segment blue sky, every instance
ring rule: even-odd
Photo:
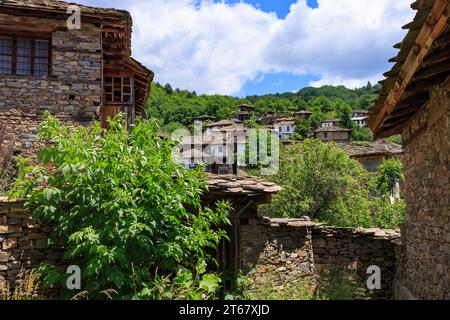
[[[277,73],[270,73],[264,74],[258,79],[252,81],[248,81],[242,88],[238,95],[244,97],[250,95],[262,95],[270,93],[275,93],[290,92],[298,90],[309,85],[310,82],[319,80],[319,76],[309,75],[294,75],[288,72],[281,72]],[[279,18],[285,18],[290,11],[290,6],[297,1],[291,0],[250,0],[242,2],[246,2],[266,12],[275,12]],[[318,6],[317,0],[308,0],[307,3],[310,8],[317,8]],[[225,2],[232,4],[243,0],[228,0]]]
[[[285,18],[289,12],[289,9],[292,4],[296,2],[295,0],[226,0],[226,2],[231,4],[239,2],[245,2],[250,4],[266,12],[275,12],[279,18]],[[307,0],[308,6],[315,9],[318,5],[317,0]]]
[[[414,12],[410,7],[410,0],[214,0],[77,0],[82,3],[97,6],[114,7],[129,10],[133,17],[133,55],[156,73],[156,81],[201,93],[214,93],[241,96],[299,90],[305,86],[342,85],[353,88],[364,85],[369,81],[376,83],[391,66],[387,60],[397,52],[391,47],[405,36],[405,31],[400,27],[413,19]]]

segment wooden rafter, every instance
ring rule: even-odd
[[[399,75],[393,87],[390,91],[383,105],[378,113],[375,117],[371,125],[374,132],[378,133],[382,127],[383,121],[394,109],[403,96],[414,75],[421,65],[426,56],[428,55],[435,39],[437,39],[446,28],[449,16],[450,8],[450,4],[448,0],[436,0],[426,20],[418,34],[416,40],[400,70]]]

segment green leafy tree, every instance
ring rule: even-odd
[[[273,198],[273,204],[263,207],[260,213],[275,217],[296,217],[306,215],[314,219],[338,226],[359,226],[368,227],[372,225],[372,220],[370,214],[370,203],[368,199],[368,174],[358,162],[350,159],[344,151],[331,144],[327,144],[315,139],[306,139],[303,143],[290,146],[283,150],[280,157],[281,163],[279,173],[272,179],[282,186],[283,190]]]
[[[376,179],[376,185],[377,189],[383,193],[387,193],[392,195],[400,182],[404,179],[403,169],[403,165],[401,161],[397,159],[393,158],[384,161],[380,167],[375,179]]]
[[[404,222],[406,215],[406,202],[397,194],[400,182],[404,180],[403,165],[400,160],[393,158],[394,159],[389,159],[383,162],[374,178],[374,185],[379,196],[374,199],[375,215],[376,225],[383,228],[397,228],[400,223]]]
[[[98,123],[88,128],[71,128],[61,125],[54,117],[49,117],[40,128],[39,137],[48,144],[39,154],[39,164],[33,167],[22,167],[12,195],[27,198],[27,206],[35,208],[35,217],[55,226],[50,242],[65,249],[61,265],[77,265],[81,267],[83,289],[90,298],[103,298],[102,293],[112,290],[117,293],[116,298],[159,298],[151,294],[163,276],[177,287],[175,275],[189,270],[195,274],[195,269],[204,262],[213,263],[213,259],[207,252],[213,249],[226,234],[219,227],[228,223],[227,216],[228,205],[220,202],[215,210],[201,207],[201,194],[206,188],[205,176],[201,170],[187,170],[172,159],[172,143],[158,138],[158,129],[153,122],[138,121],[129,133],[121,116],[110,122],[107,131],[101,129]],[[42,265],[40,270],[48,284],[60,286],[62,297],[67,298],[74,294],[64,289],[68,275],[60,265]],[[196,283],[202,286],[212,286],[213,277],[201,275]]]
[[[354,124],[351,118],[352,107],[340,99],[336,104],[336,109],[338,118],[342,120],[341,124],[343,128],[352,129],[353,129],[354,125]]]
[[[297,119],[295,123],[295,138],[298,140],[302,141],[307,138],[308,138],[310,133],[311,127],[311,122],[307,119]]]
[[[351,136],[351,140],[354,141],[359,141],[372,142],[373,140],[373,135],[372,131],[368,128],[362,127],[364,128],[359,127],[355,125],[352,132]]]

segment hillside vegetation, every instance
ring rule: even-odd
[[[148,114],[159,121],[166,131],[170,132],[177,128],[192,125],[194,118],[206,114],[215,117],[220,120],[232,117],[237,111],[236,105],[245,103],[254,105],[259,113],[273,112],[278,113],[284,113],[302,110],[308,110],[313,112],[311,119],[311,125],[316,126],[318,122],[335,117],[346,117],[341,114],[357,109],[370,109],[377,96],[378,85],[373,87],[370,83],[364,87],[356,89],[349,89],[343,86],[326,86],[319,88],[307,87],[295,93],[272,94],[260,96],[249,96],[245,98],[238,98],[230,96],[214,95],[200,95],[186,90],[174,89],[168,84],[164,86],[158,83],[153,83],[148,104]]]

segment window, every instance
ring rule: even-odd
[[[41,77],[49,76],[50,52],[50,40],[46,39],[38,39],[30,37],[12,37],[14,36],[4,37],[0,36],[0,74],[7,75],[32,76]]]
[[[16,75],[32,75],[32,40],[30,39],[19,38],[17,41],[17,56]]]
[[[12,38],[10,38],[0,37],[0,74],[11,74],[12,72]]]
[[[131,77],[107,77],[104,84],[105,88],[105,101],[110,103],[131,104],[132,102]]]
[[[291,127],[289,126],[287,126],[287,132],[290,132],[291,131]]]
[[[282,127],[280,126],[279,128],[279,132],[282,132]]]

